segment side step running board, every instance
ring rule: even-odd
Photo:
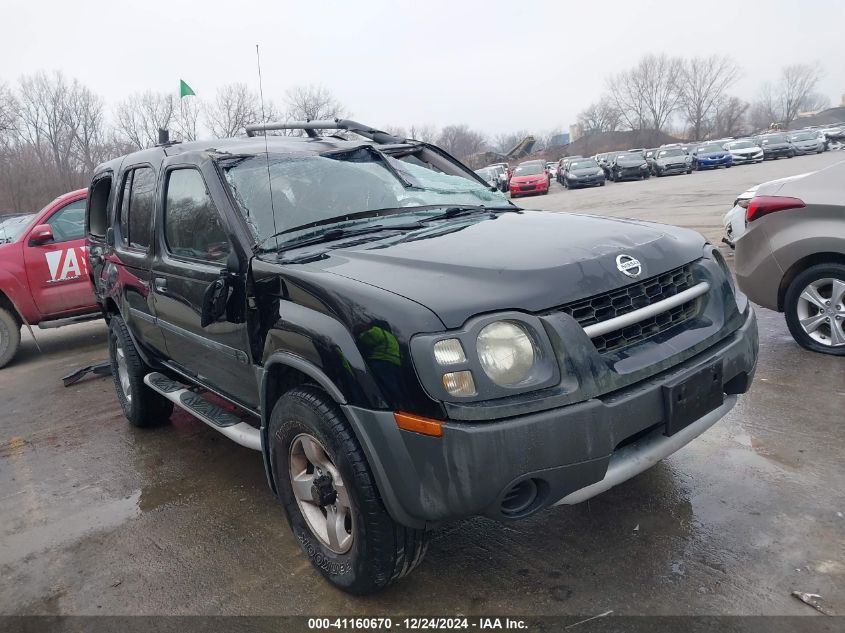
[[[259,430],[186,388],[181,384],[157,372],[153,372],[144,377],[145,384],[178,406],[240,445],[255,450],[261,450],[261,443]]]

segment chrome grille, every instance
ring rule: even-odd
[[[690,288],[695,285],[692,269],[693,263],[678,268],[610,292],[591,297],[563,306],[561,310],[575,319],[583,327],[608,320],[645,307],[668,298]],[[608,353],[635,343],[660,333],[691,318],[698,312],[699,301],[697,298],[626,327],[592,338],[593,342],[600,353]]]

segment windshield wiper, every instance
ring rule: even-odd
[[[425,228],[419,221],[414,223],[389,225],[375,225],[359,228],[335,228],[326,230],[319,234],[312,237],[293,241],[282,244],[278,249],[279,253],[298,248],[315,244],[328,242],[354,236],[387,231],[404,231]]]
[[[425,217],[423,221],[433,221],[452,218],[463,215],[480,212],[489,213],[493,216],[498,212],[508,212],[523,213],[518,207],[487,207],[483,205],[461,205],[447,207],[443,213],[433,216]]]
[[[350,214],[344,216],[328,218],[310,223],[289,228],[275,233],[263,239],[253,247],[258,251],[271,251],[277,249],[273,247],[265,247],[264,245],[276,238],[286,234],[314,229],[341,221],[349,221],[366,219],[376,217],[385,217],[393,215],[405,215],[416,214],[421,211],[446,208],[446,213],[433,216],[420,218],[417,222],[450,218],[468,211],[475,211],[479,210],[491,212],[523,212],[516,206],[500,207],[485,207],[481,205],[458,206],[445,204],[432,204],[407,207],[398,207],[369,210]],[[394,228],[392,226],[388,226],[384,229]]]

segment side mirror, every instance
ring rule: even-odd
[[[226,313],[226,308],[230,292],[230,287],[228,276],[221,276],[213,281],[206,289],[203,298],[203,302],[201,316],[201,326],[203,328],[216,321]]]
[[[226,267],[220,270],[220,276],[207,287],[203,297],[201,316],[201,327],[205,327],[226,315],[228,321],[235,323],[242,323],[244,319],[243,308],[240,304],[245,300],[242,276],[239,271],[240,263],[235,252],[230,251],[226,263]]]
[[[39,246],[54,241],[54,236],[51,225],[46,224],[38,225],[30,232],[29,241],[29,246]]]

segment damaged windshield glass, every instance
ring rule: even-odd
[[[491,207],[511,207],[503,194],[467,177],[450,175],[437,171],[411,154],[400,160],[383,155],[368,146],[346,151],[321,154],[301,153],[257,155],[219,161],[227,182],[258,243],[269,241],[265,246],[272,247],[269,238],[281,235],[279,243],[298,239],[297,228],[313,231],[315,224],[329,227],[352,220],[373,221],[384,215],[405,215],[431,211],[432,206],[481,205]]]

